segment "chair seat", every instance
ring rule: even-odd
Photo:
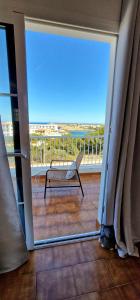
[[[58,171],[54,170],[49,172],[48,171],[47,178],[50,180],[60,180],[58,181],[62,180],[66,180],[66,176],[67,172],[66,170],[60,170]]]

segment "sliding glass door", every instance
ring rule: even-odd
[[[4,15],[0,13],[0,70],[1,68],[0,77],[0,112],[1,120],[5,141],[6,147],[13,184],[17,202],[17,205],[23,230],[26,238],[27,246],[29,249],[33,249],[33,243],[31,205],[31,194],[30,169],[28,131],[28,113],[26,80],[26,76],[24,46],[24,19],[22,15],[16,14]],[[5,179],[5,185],[6,183],[6,177]]]
[[[23,229],[25,234],[25,228],[24,205],[23,191],[22,178],[21,154],[20,137],[19,126],[18,103],[17,85],[16,78],[16,73],[14,43],[14,38],[13,25],[0,25],[0,43],[1,47],[0,51],[1,63],[1,68],[0,93],[0,108],[2,125],[4,134],[7,151],[9,158],[9,163],[11,171],[17,202],[18,207]]]

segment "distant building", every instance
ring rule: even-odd
[[[50,124],[34,123],[30,123],[29,126],[29,133],[31,134],[35,134],[50,135],[62,135],[60,134],[59,134],[58,125],[54,124]]]

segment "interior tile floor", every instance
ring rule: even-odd
[[[140,262],[139,258],[132,258],[122,259],[118,257],[116,253],[105,250],[101,248],[97,240],[93,240],[64,245],[41,249],[30,252],[29,257],[29,261],[17,270],[0,276],[0,300],[61,300],[65,299],[82,300],[140,300]]]
[[[100,183],[100,174],[98,173],[90,174],[82,174],[80,175],[83,188],[84,192],[84,198],[82,196],[80,188],[73,188],[51,189],[47,189],[46,197],[45,202],[43,197],[44,191],[45,177],[41,176],[37,176],[32,179],[33,211],[34,236],[35,240],[47,239],[50,238],[68,235],[93,231],[96,231],[97,229],[96,225],[99,195]]]

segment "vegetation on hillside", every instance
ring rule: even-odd
[[[35,140],[32,136],[31,143],[31,160],[32,160],[37,163],[44,163],[44,164],[49,162],[53,159],[75,159],[77,155],[80,151],[83,151],[85,155],[102,155],[103,149],[104,137],[103,139],[104,131],[104,126],[100,126],[96,131],[89,132],[85,137],[81,138],[82,137],[73,138],[73,137],[69,135],[66,137],[43,138],[39,139],[35,138]]]

